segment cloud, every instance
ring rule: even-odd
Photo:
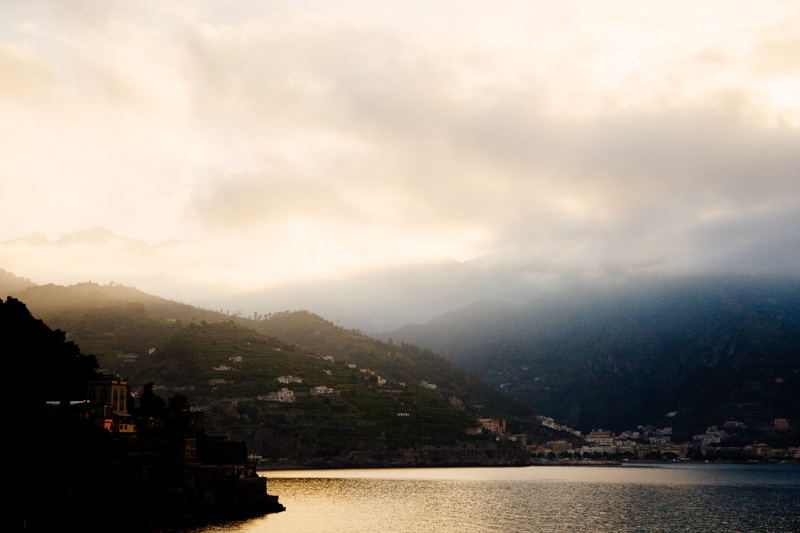
[[[294,282],[304,277],[339,277],[395,265],[434,262],[444,258],[507,257],[537,280],[580,271],[709,269],[716,268],[792,269],[796,266],[787,225],[798,208],[800,105],[800,71],[793,60],[800,14],[792,2],[631,2],[627,1],[508,4],[487,9],[479,2],[357,6],[353,3],[231,4],[176,2],[157,7],[119,0],[97,9],[84,4],[10,2],[0,32],[0,110],[6,118],[0,126],[0,182],[4,198],[2,240],[42,230],[51,238],[96,224],[149,242],[180,241],[137,260],[126,256],[126,275],[165,275],[174,269],[199,284],[229,278],[237,288]]]

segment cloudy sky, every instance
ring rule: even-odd
[[[580,1],[261,1],[3,1],[0,16],[0,267],[40,283],[115,280],[173,297],[173,287],[264,288],[321,277],[331,279],[387,268],[484,257],[515,261],[532,280],[570,272],[800,271],[800,4],[795,0],[612,0]],[[61,239],[63,235],[98,227],[107,228],[121,239],[98,230]]]

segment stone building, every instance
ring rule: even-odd
[[[127,403],[128,395],[128,380],[115,376],[104,375],[100,379],[88,382],[87,391],[87,398],[90,402],[103,404],[111,406],[112,412],[116,417],[125,417],[129,416]]]

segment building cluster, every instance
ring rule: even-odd
[[[170,407],[134,406],[128,380],[117,376],[103,375],[87,383],[85,399],[66,402],[48,402],[50,422],[78,419],[84,419],[109,432],[115,441],[126,442],[125,446],[107,447],[102,454],[113,458],[112,462],[104,463],[122,487],[135,482],[137,489],[124,497],[137,499],[131,508],[144,513],[145,523],[171,525],[204,517],[211,519],[236,516],[246,517],[283,510],[276,497],[267,494],[266,479],[256,474],[257,461],[248,457],[245,444],[206,436],[203,413],[193,410],[186,398],[176,394],[170,401]],[[82,508],[83,498],[71,499],[68,507],[75,505],[81,516],[97,513],[98,509]],[[106,439],[91,440],[93,452],[100,451],[93,446],[102,446]],[[124,468],[116,469],[110,464],[125,464]],[[76,527],[86,526],[86,522],[82,519]],[[149,506],[156,501],[160,504],[155,509]],[[87,487],[78,485],[83,492]],[[99,499],[93,496],[86,501]],[[113,483],[104,479],[105,484]]]
[[[733,446],[725,446],[725,441],[731,438],[731,432],[747,429],[747,425],[738,421],[730,420],[721,427],[711,426],[702,434],[693,436],[692,441],[677,443],[672,441],[673,428],[669,427],[640,426],[635,430],[627,431],[617,434],[611,431],[599,429],[593,430],[583,438],[583,445],[578,445],[565,440],[554,440],[541,444],[534,444],[528,447],[532,456],[538,458],[609,458],[651,459],[669,457],[676,459],[700,458],[769,459],[796,460],[800,459],[800,448],[776,449],[763,443],[755,442],[747,445]],[[768,429],[775,431],[784,431],[789,429],[788,421],[784,419],[775,419]],[[551,423],[552,419],[539,417],[543,425],[556,429],[563,427]],[[566,428],[567,433],[577,434],[569,428]]]
[[[489,418],[480,418],[476,420],[476,426],[472,427],[466,428],[465,433],[471,436],[476,436],[484,434],[492,435],[495,442],[508,442],[515,443],[516,446],[523,449],[527,447],[528,436],[525,434],[512,434],[507,431],[505,420],[501,420]]]
[[[268,401],[284,403],[294,403],[296,400],[294,391],[284,387],[278,391],[274,391],[270,392],[266,395],[259,395],[257,399],[264,401]]]
[[[259,395],[258,400],[283,403],[294,403],[298,396],[305,396],[306,394],[317,397],[335,395],[340,395],[342,392],[326,385],[321,385],[310,388],[308,393],[302,392],[297,392],[285,387],[280,390],[270,392],[265,395]],[[388,380],[383,378],[374,371],[368,368],[359,368],[357,364],[353,363],[346,363],[347,368],[353,370],[357,370],[361,373],[366,374],[365,378],[374,379],[377,386],[382,387],[388,383]],[[276,378],[276,381],[284,385],[299,384],[303,384],[303,378],[292,375],[284,375]],[[336,362],[334,356],[320,356],[320,359],[333,363]],[[324,369],[325,374],[329,376],[333,376],[333,370],[329,369]],[[423,386],[435,389],[436,385],[423,382]],[[404,387],[406,384],[401,382],[397,384]]]
[[[506,433],[506,425],[505,420],[501,420],[485,418],[477,419],[479,426],[482,430],[496,435],[500,435]]]
[[[338,394],[338,391],[336,391],[332,388],[323,385],[321,386],[317,386],[310,389],[310,394],[313,396],[322,396]]]
[[[800,447],[775,448],[764,443],[756,442],[741,446],[730,445],[729,441],[733,440],[739,432],[749,429],[748,425],[742,421],[731,420],[724,423],[721,427],[716,425],[708,427],[704,433],[692,436],[692,446],[705,456],[718,455],[743,455],[766,459],[795,460],[800,459]],[[760,424],[757,429],[761,432],[776,433],[787,432],[790,428],[788,420],[784,418],[776,418],[769,422]]]
[[[617,434],[610,430],[596,429],[583,437],[579,431],[557,423],[551,418],[539,416],[542,426],[564,432],[566,438],[550,440],[544,443],[528,445],[527,435],[512,435],[507,432],[505,420],[482,418],[476,420],[476,425],[466,430],[467,435],[491,435],[493,441],[513,442],[519,447],[527,450],[532,459],[639,460],[671,458],[678,460],[683,459],[722,458],[764,460],[800,460],[800,448],[775,448],[762,442],[752,442],[746,445],[729,445],[730,440],[741,442],[741,434],[748,429],[748,424],[731,419],[720,426],[709,426],[704,433],[693,436],[690,442],[673,443],[673,427],[639,426],[635,429]],[[71,415],[88,419],[103,429],[121,437],[127,435],[132,437],[138,432],[156,430],[160,422],[154,419],[134,421],[128,410],[129,397],[128,380],[116,376],[104,376],[88,384],[86,400],[70,402]],[[259,400],[283,403],[296,402],[296,392],[287,387],[258,396]],[[790,429],[790,422],[783,418],[776,418],[758,429],[784,433]],[[325,385],[311,387],[306,394],[316,397],[338,395],[339,391]],[[194,438],[186,438],[185,443],[184,459],[191,462],[196,453]],[[302,378],[290,375],[276,378],[282,384],[298,384],[303,382]],[[397,412],[396,417],[410,417],[410,412]],[[53,410],[64,406],[53,403]]]
[[[82,418],[118,437],[125,438],[134,438],[139,432],[160,429],[163,425],[163,421],[152,418],[134,418],[129,409],[134,407],[131,400],[134,396],[130,394],[128,380],[119,376],[101,375],[97,379],[89,381],[87,385],[86,396],[85,400],[76,400],[69,402],[69,416],[73,418]],[[47,402],[53,413],[63,406],[60,402]],[[192,449],[191,442],[187,440],[187,451]]]
[[[85,400],[78,400],[70,402],[70,408],[73,416],[88,419],[96,425],[112,433],[132,434],[135,430],[134,422],[128,411],[128,403],[129,393],[127,380],[116,376],[104,375],[97,379],[89,382]],[[50,404],[54,408],[58,407],[58,402],[54,402]]]
[[[541,425],[555,430],[571,433],[576,436],[581,437],[581,432],[572,428],[568,426],[556,423],[553,418],[542,416],[541,415],[536,418],[540,421]]]

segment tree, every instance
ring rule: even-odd
[[[152,381],[143,385],[142,393],[140,398],[139,407],[137,410],[137,414],[143,418],[159,417],[167,403],[164,400],[152,392],[154,384]]]
[[[8,354],[4,361],[6,375],[11,376],[19,387],[16,391],[12,388],[14,398],[25,408],[34,409],[48,401],[61,401],[80,400],[85,397],[87,384],[96,375],[97,361],[94,356],[82,354],[77,344],[66,340],[66,334],[60,330],[52,330],[42,321],[33,317],[23,302],[9,296],[5,303],[0,300],[0,345],[3,353]],[[20,410],[12,410],[21,414]]]

